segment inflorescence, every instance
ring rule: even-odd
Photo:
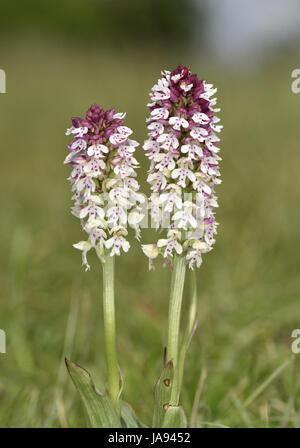
[[[72,135],[72,140],[68,146],[70,152],[64,161],[73,168],[69,179],[72,186],[74,205],[71,212],[80,219],[83,230],[89,235],[87,241],[81,241],[73,246],[82,251],[82,259],[87,271],[90,267],[86,255],[91,248],[95,248],[97,254],[103,262],[105,254],[120,255],[120,250],[127,252],[130,246],[126,239],[127,233],[127,224],[135,230],[136,237],[139,238],[140,232],[139,224],[143,217],[140,204],[144,201],[144,197],[139,192],[139,185],[135,178],[138,163],[134,156],[135,149],[138,145],[137,141],[129,139],[133,131],[124,125],[125,114],[115,113],[114,109],[105,110],[95,103],[87,110],[85,119],[77,117],[72,119],[72,127],[67,130],[66,135]]]
[[[203,253],[210,251],[215,241],[214,236],[217,231],[217,223],[215,219],[215,209],[218,205],[214,187],[221,182],[218,164],[221,159],[218,155],[219,149],[216,145],[220,140],[216,134],[221,131],[220,120],[215,115],[220,109],[215,108],[216,100],[213,96],[217,90],[205,81],[201,80],[186,67],[179,65],[173,72],[164,71],[161,78],[154,86],[150,94],[152,102],[148,106],[151,115],[147,120],[148,138],[143,145],[150,163],[148,182],[151,186],[150,207],[152,219],[157,229],[167,229],[167,238],[158,240],[156,244],[143,245],[143,251],[149,258],[151,269],[153,259],[160,254],[171,263],[174,253],[185,255],[190,268],[201,266]]]

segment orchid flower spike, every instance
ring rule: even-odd
[[[162,76],[154,86],[150,94],[151,102],[148,106],[151,116],[147,119],[148,137],[143,146],[150,163],[150,168],[147,180],[152,190],[149,203],[152,221],[157,229],[167,229],[167,237],[159,240],[154,244],[142,246],[144,253],[148,256],[151,269],[154,258],[160,254],[171,263],[174,253],[184,255],[190,268],[200,267],[203,253],[210,251],[215,241],[214,236],[217,232],[217,223],[215,219],[215,209],[218,205],[214,187],[221,182],[218,164],[220,159],[217,144],[220,140],[217,134],[222,128],[219,123],[220,119],[214,115],[221,109],[215,108],[216,100],[213,96],[217,90],[210,84],[191,73],[189,68],[179,65],[173,72],[163,71]]]
[[[66,130],[66,135],[72,135],[72,140],[68,146],[70,152],[63,163],[71,165],[72,170],[69,179],[72,186],[74,205],[72,209],[72,214],[80,219],[83,230],[88,234],[88,239],[73,245],[76,249],[82,250],[82,260],[86,270],[90,269],[86,255],[90,249],[95,248],[98,257],[103,260],[104,254],[120,255],[120,250],[127,252],[130,246],[126,239],[127,233],[127,224],[135,230],[136,237],[139,238],[140,232],[139,224],[143,217],[140,204],[145,201],[143,195],[139,193],[139,185],[135,178],[138,163],[134,156],[135,149],[138,145],[137,141],[131,139],[132,130],[124,125],[125,114],[115,113],[114,109],[106,110],[94,103],[87,111],[85,119],[76,117],[72,119],[72,127]]]

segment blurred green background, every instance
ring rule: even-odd
[[[291,331],[300,327],[299,280],[300,251],[299,209],[299,122],[300,96],[291,92],[291,73],[299,61],[295,45],[279,45],[251,66],[246,60],[225,65],[210,48],[208,39],[209,19],[213,12],[192,1],[144,1],[84,0],[42,2],[32,0],[22,2],[16,11],[13,3],[1,5],[0,30],[0,67],[7,75],[7,94],[0,94],[0,124],[1,146],[0,184],[1,206],[0,234],[1,298],[0,326],[7,334],[7,354],[0,354],[0,427],[77,427],[86,425],[83,409],[62,361],[66,356],[86,367],[92,374],[99,388],[105,390],[105,380],[101,300],[101,268],[95,256],[90,254],[92,271],[85,273],[81,266],[80,254],[71,247],[83,237],[79,224],[70,213],[71,195],[67,179],[70,169],[63,165],[69,139],[64,134],[72,116],[82,116],[89,105],[95,102],[127,112],[127,124],[134,129],[134,137],[142,143],[146,136],[145,118],[149,91],[163,69],[171,69],[181,62],[218,87],[218,97],[224,129],[222,136],[222,184],[218,189],[220,206],[217,216],[220,223],[216,246],[197,273],[199,290],[199,325],[188,353],[182,397],[183,404],[190,418],[196,388],[200,394],[200,406],[193,419],[196,426],[281,426],[300,427],[299,355],[278,373],[277,369],[291,358]],[[160,372],[166,332],[170,272],[157,263],[155,272],[148,272],[148,264],[137,241],[131,237],[131,251],[116,260],[118,355],[125,382],[124,398],[132,404],[140,418],[148,425],[151,421],[154,384]],[[141,146],[136,155],[141,164],[138,178],[146,193],[150,191],[145,183],[147,164]],[[144,230],[142,242],[155,241],[153,230]]]

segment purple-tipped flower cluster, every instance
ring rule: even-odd
[[[134,229],[138,238],[140,233],[139,224],[143,217],[140,205],[144,200],[143,195],[138,193],[139,185],[135,179],[138,163],[133,154],[138,143],[130,138],[132,130],[124,125],[125,114],[115,113],[114,109],[106,110],[94,103],[87,111],[85,119],[76,117],[72,119],[72,127],[66,131],[66,135],[72,135],[72,140],[68,146],[70,152],[64,161],[73,168],[69,179],[72,185],[74,205],[71,212],[81,220],[82,227],[88,235],[87,241],[81,241],[73,246],[82,251],[83,264],[89,269],[86,254],[91,248],[95,248],[100,260],[108,252],[111,256],[119,255],[122,248],[126,253],[130,246],[126,239],[127,231],[127,224]]]
[[[148,137],[144,144],[145,153],[151,162],[148,179],[152,190],[150,201],[151,215],[157,229],[168,228],[167,238],[158,240],[157,244],[143,246],[144,253],[149,257],[150,267],[154,258],[160,253],[170,261],[175,253],[185,255],[190,268],[201,265],[203,253],[210,251],[215,241],[214,237],[217,227],[214,210],[218,205],[214,187],[221,182],[218,164],[221,159],[218,155],[219,149],[216,145],[220,140],[216,134],[221,131],[222,126],[217,123],[221,120],[214,115],[220,110],[215,108],[216,100],[213,96],[217,90],[211,85],[200,79],[186,67],[179,65],[173,72],[163,71],[162,77],[152,89],[150,95],[152,103],[148,104],[151,116],[147,119]]]

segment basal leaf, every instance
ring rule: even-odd
[[[91,427],[96,428],[120,428],[121,424],[117,414],[108,396],[106,395],[102,395],[97,389],[88,371],[79,365],[66,359],[65,362],[70,375],[78,391],[84,405],[87,414],[89,418]]]
[[[145,425],[139,421],[132,407],[127,403],[123,401],[121,401],[121,423],[122,421],[124,427],[129,428],[141,428],[141,427],[145,428],[147,426]]]
[[[167,409],[168,409],[171,395],[171,391],[174,374],[174,369],[172,360],[170,360],[165,366],[157,382],[155,389],[155,400],[153,420],[153,427],[156,428],[162,427],[163,420]]]
[[[162,427],[165,428],[187,428],[187,419],[184,411],[182,407],[180,406],[169,406],[164,416]]]

